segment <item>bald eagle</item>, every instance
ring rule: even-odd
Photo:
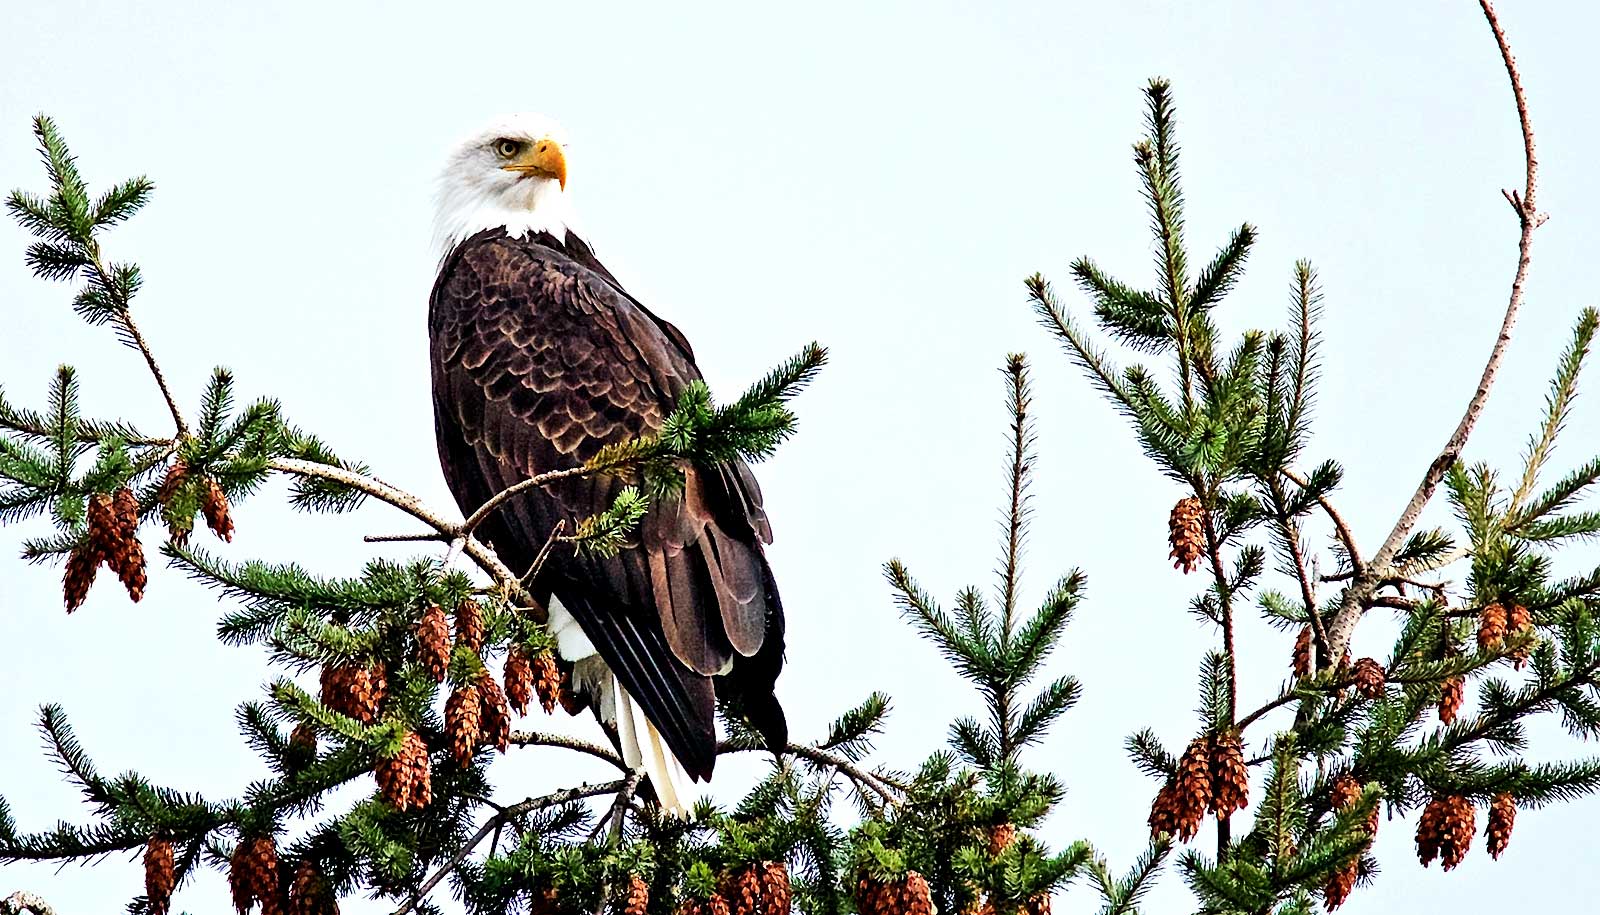
[[[576,231],[567,185],[567,143],[559,126],[537,115],[502,118],[454,149],[441,176],[436,229],[442,257],[428,312],[437,448],[447,482],[463,513],[469,514],[498,492],[539,473],[577,466],[605,446],[657,431],[686,386],[702,378],[686,336],[627,292]],[[609,558],[554,551],[529,588],[546,606],[559,657],[578,696],[592,708],[629,766],[643,768],[664,808],[682,809],[692,780],[709,780],[716,757],[715,711],[719,700],[736,708],[777,752],[787,743],[786,719],[772,691],[783,662],[785,618],[764,549],[772,534],[756,479],[743,461],[687,468],[681,492],[652,504],[630,547]],[[610,475],[569,479],[518,495],[483,522],[479,533],[514,571],[528,570],[558,522],[572,523],[607,509],[624,483]]]

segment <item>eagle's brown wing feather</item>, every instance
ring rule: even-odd
[[[587,247],[573,253],[549,238],[518,240],[490,231],[463,242],[447,259],[431,299],[430,324],[436,427],[443,470],[463,512],[470,513],[496,492],[538,473],[576,466],[606,445],[656,431],[687,385],[701,377],[678,333],[628,296],[606,272],[586,266]],[[782,659],[783,624],[776,590],[760,544],[771,539],[758,488],[747,466],[688,467],[683,492],[652,506],[639,530],[637,545],[607,559],[556,550],[535,586],[558,596],[691,774],[708,777],[715,757],[715,694],[711,675],[731,671],[722,696],[743,704],[772,737],[782,736],[782,715],[770,693]],[[480,530],[513,569],[527,569],[558,521],[573,522],[607,509],[623,484],[613,477],[565,480],[513,499]]]

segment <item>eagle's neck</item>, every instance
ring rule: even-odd
[[[441,259],[463,241],[484,230],[503,229],[510,237],[521,238],[545,231],[559,240],[576,228],[577,220],[569,197],[555,181],[528,181],[508,195],[503,187],[486,188],[465,184],[446,186],[439,195],[435,229],[435,247]]]

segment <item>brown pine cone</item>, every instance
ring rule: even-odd
[[[1508,793],[1500,793],[1492,800],[1486,829],[1487,847],[1492,857],[1497,860],[1505,850],[1510,841],[1517,810],[1514,798]]]
[[[152,836],[147,843],[144,860],[146,896],[150,915],[166,915],[170,907],[170,899],[176,884],[174,868],[174,854],[170,842],[162,836]]]
[[[218,538],[226,542],[231,542],[234,530],[234,526],[227,497],[216,480],[206,476],[201,483],[201,510],[209,527]]]
[[[521,645],[513,644],[508,650],[503,670],[504,691],[510,706],[521,716],[526,716],[534,688],[534,676],[532,664],[525,649]]]
[[[234,852],[230,864],[229,882],[235,906],[240,915],[246,915],[253,902],[260,905],[262,915],[280,915],[280,889],[276,846],[271,838],[262,836],[241,840]]]
[[[1148,821],[1152,839],[1159,837],[1162,833],[1177,836],[1180,828],[1179,814],[1175,797],[1175,783],[1170,778],[1159,790],[1153,801]]]
[[[314,726],[307,722],[302,722],[295,727],[290,736],[290,745],[308,756],[314,756],[318,748],[318,740]]]
[[[469,598],[460,603],[455,612],[455,635],[457,644],[466,646],[469,650],[476,654],[481,652],[484,636],[484,623],[482,609],[476,601]]]
[[[1292,655],[1292,668],[1294,675],[1297,679],[1305,679],[1311,676],[1313,672],[1312,656],[1313,652],[1313,633],[1311,628],[1308,624],[1301,631],[1296,640]]]
[[[687,898],[682,901],[676,911],[678,915],[729,915],[730,909],[727,901],[719,894],[713,894],[710,898],[703,900]]]
[[[545,713],[552,714],[558,702],[562,702],[567,692],[564,686],[564,677],[551,651],[544,651],[532,659],[533,671],[533,684]],[[569,713],[576,714],[569,709]]]
[[[113,572],[117,571],[121,552],[122,530],[116,515],[113,496],[97,493],[89,495],[86,505],[86,521],[88,542],[98,559],[104,562]]]
[[[1520,635],[1529,629],[1532,625],[1531,615],[1525,606],[1514,602],[1507,611],[1507,627],[1510,633]],[[1531,653],[1529,646],[1523,646],[1512,652],[1510,656],[1514,662],[1517,669],[1521,669],[1527,661]]]
[[[933,915],[934,909],[930,886],[924,877],[916,871],[910,870],[898,887],[898,905],[893,911],[907,915]]]
[[[1051,896],[1047,893],[1038,893],[1028,899],[1020,908],[1019,915],[1050,915],[1051,909]]]
[[[996,857],[1003,853],[1013,842],[1016,836],[1016,827],[1009,823],[1003,823],[990,827],[988,833],[988,849],[990,857]]]
[[[324,666],[321,678],[321,696],[323,704],[330,709],[355,719],[364,724],[371,724],[377,720],[381,703],[387,692],[386,670],[381,661],[371,665],[351,664]]]
[[[1186,575],[1197,568],[1205,547],[1203,526],[1204,510],[1199,499],[1191,496],[1180,500],[1172,509],[1169,519],[1170,558],[1174,559],[1174,568],[1182,569]]]
[[[481,740],[503,754],[508,748],[511,729],[511,717],[506,698],[499,684],[486,668],[480,671],[476,684],[482,707],[481,720]]]
[[[1459,796],[1435,796],[1427,804],[1419,821],[1416,839],[1420,862],[1427,867],[1436,856],[1441,859],[1445,870],[1451,870],[1462,861],[1470,847],[1475,829],[1475,810],[1470,800]]]
[[[1364,657],[1355,662],[1352,671],[1352,680],[1357,693],[1368,699],[1378,699],[1383,697],[1385,691],[1386,673],[1382,665],[1371,658]]]
[[[137,533],[139,522],[139,504],[137,498],[129,488],[123,486],[113,496],[113,518],[117,531],[117,553],[114,563],[110,565],[117,573],[132,601],[137,602],[141,600],[148,581],[145,557]]]
[[[1188,841],[1196,835],[1212,800],[1209,740],[1203,736],[1192,741],[1180,758],[1172,796],[1173,809],[1177,820],[1177,835],[1183,841]]]
[[[1448,679],[1443,682],[1437,708],[1439,717],[1442,722],[1448,724],[1455,721],[1465,698],[1465,681],[1463,676],[1456,676]]]
[[[1360,862],[1358,857],[1332,875],[1324,887],[1325,908],[1330,912],[1340,907],[1349,897],[1358,879]]]
[[[312,861],[308,859],[300,863],[290,887],[288,895],[287,915],[339,915],[338,901],[326,879]]]
[[[173,509],[173,501],[188,479],[188,465],[180,460],[170,465],[156,495],[157,502],[161,507],[161,514],[167,525],[169,538],[173,542],[181,545],[187,542],[193,524],[192,513],[180,513]]]
[[[761,882],[754,865],[750,865],[724,874],[719,882],[718,893],[728,900],[731,915],[760,915],[761,891]]]
[[[1481,652],[1488,653],[1499,649],[1503,642],[1507,633],[1507,609],[1498,603],[1491,603],[1483,608],[1480,613],[1477,637],[1477,643]]]
[[[469,684],[457,687],[446,702],[445,711],[446,732],[450,739],[452,756],[463,769],[470,766],[475,752],[481,740],[482,701],[475,686]]]
[[[770,861],[762,865],[759,873],[764,915],[790,915],[792,903],[792,891],[790,879],[785,865],[781,862]]]
[[[630,874],[624,896],[622,911],[623,915],[646,915],[649,898],[649,885],[639,874]]]
[[[393,756],[380,758],[374,772],[381,794],[390,805],[402,812],[427,806],[431,801],[431,766],[427,747],[420,735],[410,731],[403,740],[400,749]]]
[[[159,504],[166,505],[170,503],[186,480],[188,475],[188,467],[185,461],[179,460],[170,465],[157,492],[156,497]]]
[[[1240,736],[1233,731],[1213,736],[1210,742],[1210,792],[1209,809],[1219,817],[1226,817],[1248,806],[1249,774]]]
[[[421,618],[415,629],[418,662],[437,683],[443,683],[446,677],[451,654],[449,624],[443,609],[437,605],[430,605]]]
[[[66,565],[63,577],[63,594],[66,611],[70,614],[82,606],[96,576],[100,560],[96,551],[90,542],[85,542],[70,552]]]

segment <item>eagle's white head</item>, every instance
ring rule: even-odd
[[[556,121],[538,114],[526,113],[501,117],[460,143],[450,155],[439,180],[434,241],[442,257],[460,242],[483,229],[504,227],[509,235],[520,237],[531,232],[548,231],[560,239],[575,220],[567,190],[567,141],[565,131]]]

